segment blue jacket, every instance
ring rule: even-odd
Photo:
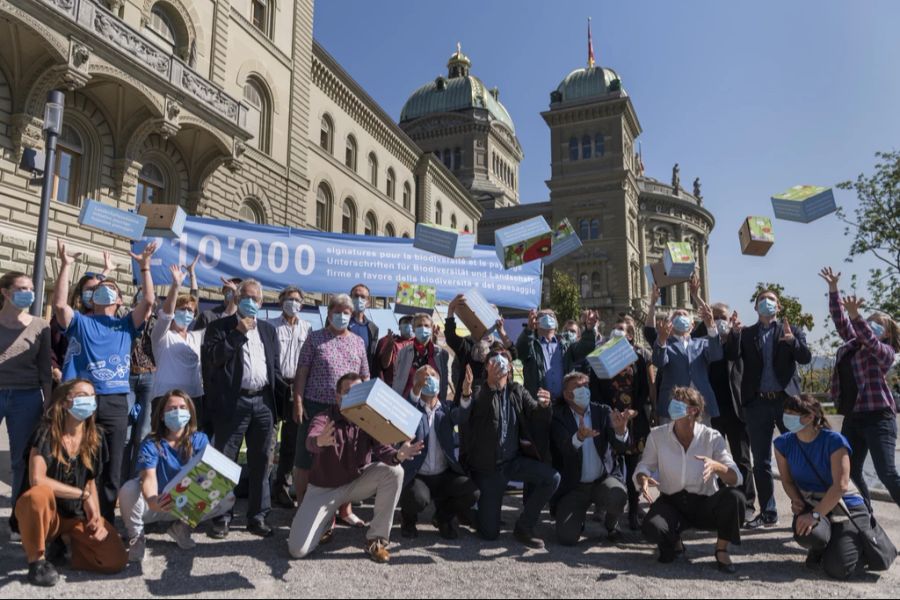
[[[431,435],[437,435],[440,448],[443,452],[450,469],[461,475],[465,474],[456,456],[457,438],[454,429],[457,424],[458,411],[451,411],[450,406],[444,403],[439,403],[436,409],[432,431],[427,432],[427,417],[423,406],[418,403],[413,403],[422,413],[422,418],[417,429],[415,440],[426,442],[422,453],[410,460],[403,463],[404,475],[403,487],[409,485],[424,465],[429,446],[429,439]]]
[[[712,389],[709,378],[709,364],[723,359],[724,351],[718,336],[714,337],[689,338],[687,350],[683,347],[681,339],[674,337],[669,339],[665,347],[661,347],[657,341],[653,348],[653,363],[659,371],[657,376],[660,381],[657,410],[659,416],[667,418],[673,387],[693,387],[702,395],[705,401],[707,413],[713,418],[720,416],[715,394]]]

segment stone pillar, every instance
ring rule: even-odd
[[[229,29],[231,17],[231,0],[216,0],[213,19],[213,29],[209,79],[219,85],[225,87],[228,55],[228,49]]]
[[[310,107],[312,54],[313,50],[313,22],[314,0],[296,0],[294,6],[292,55],[292,80],[290,104],[290,117],[288,149],[288,179],[300,188],[300,202],[306,196],[305,192],[310,186],[307,172],[308,166],[307,150]],[[289,184],[289,196],[294,187]]]

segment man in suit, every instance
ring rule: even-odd
[[[377,349],[379,338],[379,329],[377,325],[366,317],[365,312],[369,306],[370,290],[366,285],[359,283],[351,289],[350,295],[353,305],[353,311],[349,329],[363,340],[366,350],[370,373],[378,373],[380,369],[378,363]]]
[[[393,382],[392,386],[395,392],[407,398],[412,389],[417,371],[428,364],[437,371],[440,383],[439,402],[447,402],[447,393],[449,378],[449,353],[434,342],[432,317],[427,314],[421,313],[415,315],[413,320],[414,332],[414,339],[412,344],[408,344],[399,351],[394,365]]]
[[[781,308],[777,292],[765,289],[756,296],[756,310],[759,316],[758,323],[743,330],[740,322],[735,320],[726,347],[726,357],[732,361],[743,360],[743,373],[741,383],[741,397],[749,430],[754,476],[760,509],[759,514],[744,525],[750,529],[777,526],[778,520],[774,492],[774,482],[771,465],[773,436],[776,426],[783,434],[786,430],[782,421],[784,399],[791,395],[799,395],[801,391],[797,364],[808,364],[813,360],[804,335],[799,328],[793,328],[785,317],[780,323],[777,318]]]
[[[563,398],[553,409],[552,440],[554,466],[560,474],[561,482],[554,501],[557,533],[560,544],[570,546],[577,543],[585,526],[586,514],[592,504],[605,513],[605,522],[609,540],[614,543],[623,540],[618,520],[624,512],[628,497],[621,463],[615,454],[627,451],[628,421],[637,415],[636,411],[628,410],[623,413],[592,401],[588,376],[577,371],[565,376]]]
[[[262,537],[269,537],[274,532],[265,520],[271,508],[270,487],[268,483],[270,460],[279,408],[277,398],[282,398],[284,387],[280,366],[280,346],[276,329],[269,323],[256,318],[263,301],[263,288],[255,279],[243,280],[237,290],[237,313],[214,322],[208,326],[204,343],[206,355],[210,357],[213,376],[220,395],[216,417],[214,446],[232,460],[237,460],[242,443],[246,437],[249,478],[248,519],[248,531]],[[222,538],[228,535],[231,514],[213,520],[210,532],[211,537]]]
[[[472,523],[468,514],[477,499],[477,487],[465,473],[456,457],[456,448],[454,415],[449,406],[440,401],[438,393],[441,387],[441,378],[433,366],[425,365],[416,372],[414,384],[409,396],[410,402],[424,413],[415,438],[424,442],[425,451],[410,461],[404,463],[404,486],[399,503],[401,510],[401,535],[406,538],[417,538],[416,517],[433,501],[435,506],[434,521],[442,538],[450,540],[459,538],[457,515],[463,515],[465,522]]]

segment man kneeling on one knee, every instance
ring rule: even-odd
[[[340,378],[337,384],[336,405],[315,417],[310,426],[305,445],[314,458],[309,480],[310,484],[292,523],[288,543],[289,552],[293,558],[304,558],[317,547],[337,508],[343,504],[375,497],[374,514],[367,536],[366,551],[375,562],[386,563],[390,557],[387,548],[395,511],[400,495],[404,474],[401,463],[420,454],[425,444],[406,442],[398,449],[379,443],[353,423],[347,420],[340,412],[341,401],[353,385],[362,382],[361,375],[349,373]]]
[[[592,504],[606,513],[606,527],[610,541],[616,542],[623,538],[617,524],[627,502],[627,493],[620,461],[616,460],[615,452],[624,453],[627,449],[628,433],[627,422],[638,414],[631,409],[621,413],[591,400],[588,375],[576,372],[566,376],[563,385],[563,401],[554,408],[551,433],[554,466],[561,475],[561,484],[554,500],[557,535],[561,545],[575,545],[585,527],[586,515]]]

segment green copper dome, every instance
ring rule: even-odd
[[[556,91],[551,94],[551,102],[555,103],[560,102],[566,103],[575,102],[598,97],[602,97],[615,92],[621,92],[624,96],[625,92],[622,87],[620,78],[614,70],[602,67],[588,67],[574,70],[560,83]]]

